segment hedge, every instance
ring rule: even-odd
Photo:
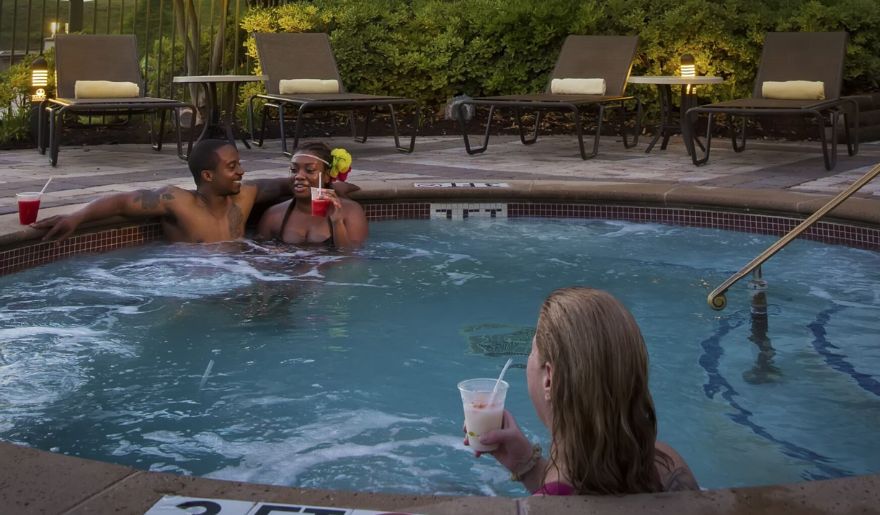
[[[874,0],[728,0],[718,3],[701,0],[587,0],[573,3],[569,0],[316,0],[294,2],[275,7],[253,9],[240,22],[245,32],[329,32],[344,84],[350,91],[407,96],[419,100],[430,122],[442,117],[445,104],[454,94],[489,95],[543,91],[565,36],[569,34],[606,34],[639,35],[640,43],[632,74],[676,74],[681,54],[694,54],[698,73],[725,77],[725,85],[703,89],[700,94],[703,102],[750,95],[765,31],[847,31],[850,37],[845,70],[844,95],[877,90],[880,69],[880,12]],[[245,43],[247,53],[259,64],[252,36]],[[633,88],[642,96],[656,95],[651,86]],[[244,100],[263,86],[252,85],[243,94]]]

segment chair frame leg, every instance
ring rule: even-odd
[[[597,112],[597,122],[591,151],[587,151],[584,141],[583,118],[585,112],[581,110],[577,104],[561,102],[507,103],[477,102],[461,102],[457,104],[458,122],[467,154],[473,155],[485,152],[489,143],[494,112],[496,107],[507,107],[513,109],[518,127],[521,142],[526,145],[533,144],[537,138],[541,111],[572,112],[581,158],[585,160],[593,158],[597,155],[606,108],[623,107],[625,102],[634,98],[620,100],[620,106],[598,102],[584,105],[589,108],[595,106]],[[478,146],[472,146],[468,132],[468,125],[465,121],[467,105],[474,105],[475,119],[479,118],[476,115],[477,107],[483,105],[489,108],[482,144]],[[533,109],[538,112],[534,133],[528,136],[522,120],[522,111],[525,108]],[[638,143],[638,133],[641,129],[641,102],[636,98],[637,123],[636,136],[631,145],[624,135],[624,144],[626,148],[630,148]]]
[[[285,111],[284,106],[286,105],[282,102],[279,102],[276,106],[279,113],[279,131],[281,143],[282,151],[283,154],[289,157],[293,155],[288,151],[287,142],[285,119]]]
[[[356,116],[357,110],[353,109],[348,112],[348,119],[351,131],[351,138],[356,141],[358,137],[357,134],[357,127]]]
[[[568,107],[572,112],[574,117],[576,134],[578,139],[580,155],[583,160],[590,159],[598,155],[599,142],[601,133],[605,110],[604,104],[597,104],[597,123],[595,133],[593,140],[593,146],[592,151],[588,154],[585,149],[583,138],[583,134],[582,111],[575,105],[569,104]]]
[[[461,102],[457,104],[458,116],[458,122],[464,142],[466,152],[470,155],[480,154],[486,151],[489,142],[491,125],[495,108],[495,105],[490,105],[482,145],[477,147],[471,147],[465,119],[467,113],[465,106],[469,104],[465,102]],[[477,120],[477,105],[473,103],[474,107],[474,120]]]
[[[365,143],[369,136],[369,127],[374,109],[371,107],[364,110],[364,120],[362,134],[361,136],[358,136],[356,126],[356,111],[353,111],[352,114],[354,126],[353,127],[354,129],[353,140],[358,143]]]
[[[57,166],[59,149],[60,127],[60,121],[59,117],[64,115],[62,114],[63,108],[58,109],[52,108],[48,108],[49,114],[48,118],[49,132],[49,160],[52,167]]]
[[[625,148],[632,148],[638,145],[639,138],[642,128],[643,106],[641,100],[637,97],[634,98],[636,105],[636,121],[633,140],[631,144],[628,141],[628,137],[626,129],[627,111],[626,102],[622,100],[620,107],[621,116],[620,125],[621,129],[620,132],[623,142]]]
[[[738,153],[744,151],[746,147],[747,133],[748,117],[744,116],[741,116],[742,120],[742,130],[740,134],[736,125],[736,117],[731,114],[728,118],[731,134],[732,147],[734,151]],[[741,135],[741,143],[739,140]]]
[[[695,107],[690,109],[685,113],[686,121],[682,128],[687,132],[683,136],[686,143],[696,140],[695,135],[695,123],[698,117],[701,112],[706,112],[707,118],[706,138],[703,157],[698,157],[695,145],[690,145],[689,151],[691,155],[692,161],[695,166],[701,166],[708,162],[711,150],[712,134],[716,113],[709,111],[704,111],[699,107]]]
[[[410,137],[410,141],[408,146],[402,146],[400,143],[400,138],[399,125],[397,119],[397,113],[393,104],[388,104],[390,112],[395,145],[395,149],[402,153],[411,153],[414,151],[415,141],[418,131],[420,116],[420,110],[417,104],[412,103],[413,113],[411,120],[412,128],[412,133]],[[409,104],[401,104],[405,106]]]
[[[163,143],[167,109],[161,109],[157,111],[159,112],[153,111],[154,120],[158,114],[159,120],[158,135],[158,139],[155,141],[151,141],[151,145],[152,149],[156,151],[161,151]],[[151,140],[153,135],[152,132],[152,125],[151,128]]]
[[[304,127],[305,119],[304,115],[306,111],[307,104],[301,104],[297,111],[296,122],[295,120],[294,138],[292,147],[291,152],[295,151],[298,148]],[[287,155],[292,156],[292,153],[287,153]]]
[[[537,140],[539,133],[540,124],[542,115],[542,110],[535,110],[535,122],[534,129],[531,136],[527,136],[526,133],[522,118],[522,109],[517,107],[515,110],[516,121],[518,128],[521,142],[525,145],[529,145],[534,144]]]
[[[177,154],[179,158],[184,159],[184,155],[182,147],[182,136],[180,122],[180,108],[176,108],[172,110],[172,119],[175,127],[176,137],[176,144]],[[187,152],[187,157],[189,153]]]
[[[859,135],[860,109],[858,103],[853,99],[846,99],[846,104],[852,108],[852,113],[845,109],[841,109],[844,125],[844,131],[848,155],[853,156],[858,154],[859,146]],[[849,125],[852,120],[852,129]]]
[[[833,109],[828,112],[831,126],[831,149],[829,153],[826,131],[826,119],[823,113],[817,111],[813,111],[818,124],[825,168],[830,171],[836,166],[837,158],[837,126],[839,119],[839,110]]]
[[[262,109],[261,123],[260,136],[257,145],[258,147],[262,147],[264,144],[264,140],[267,129],[269,110],[271,109],[271,105],[265,104]]]
[[[349,109],[336,107],[335,103],[317,101],[304,103],[286,102],[279,100],[275,102],[267,102],[263,105],[263,109],[259,139],[252,142],[257,146],[263,146],[270,109],[278,110],[279,129],[282,151],[284,155],[291,157],[298,147],[303,135],[307,113],[319,111],[329,111],[334,112],[347,111],[353,140],[359,143],[365,143],[369,137],[370,125],[376,110],[387,106],[391,119],[394,141],[396,150],[405,153],[411,153],[414,149],[417,134],[420,115],[418,104],[413,101],[389,103],[365,103],[361,105],[354,105]],[[401,145],[400,126],[395,105],[413,106],[412,125],[412,133],[408,146]],[[294,125],[292,146],[288,147],[288,137],[286,109],[288,105],[297,107],[296,116],[292,119]],[[361,110],[364,114],[363,128],[359,134],[357,115]],[[249,116],[252,124],[253,109],[249,105]]]
[[[172,113],[176,129],[177,151],[178,157],[183,160],[187,160],[192,151],[194,136],[194,126],[191,125],[188,132],[189,136],[187,143],[187,149],[185,154],[182,149],[182,139],[181,110],[185,107],[178,107],[173,109]],[[195,106],[184,106],[194,112],[195,112]]]
[[[741,152],[745,149],[747,136],[747,119],[757,116],[778,115],[798,115],[806,118],[808,124],[811,118],[818,126],[824,166],[829,171],[834,169],[837,162],[838,128],[842,115],[848,155],[855,155],[858,151],[858,106],[854,100],[845,99],[844,102],[819,108],[804,109],[796,112],[779,109],[760,109],[748,110],[742,109],[733,111],[709,109],[702,107],[695,107],[686,112],[687,122],[685,126],[690,134],[694,133],[695,122],[700,113],[706,113],[708,117],[705,153],[701,159],[695,152],[692,156],[694,164],[698,166],[707,163],[710,151],[714,116],[723,113],[728,117],[734,151]],[[743,118],[742,131],[737,130],[736,117]],[[830,143],[826,131],[830,125]],[[850,128],[851,122],[854,128]]]
[[[263,136],[265,129],[265,123],[266,109],[264,104],[262,112],[264,113],[261,122],[261,130],[259,139],[258,141],[254,127],[254,102],[258,96],[253,95],[249,98],[246,112],[247,114],[247,130],[251,137],[250,139],[252,144],[258,147],[262,147],[264,140]]]
[[[38,142],[38,150],[41,155],[45,155],[47,144],[47,134],[46,134],[48,123],[47,117],[48,101],[43,100],[39,105],[38,118],[38,132],[37,136]]]

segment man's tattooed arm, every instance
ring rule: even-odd
[[[160,208],[161,203],[174,200],[174,195],[171,191],[163,189],[164,190],[141,190],[137,191],[132,203],[136,209],[156,214],[155,212]]]

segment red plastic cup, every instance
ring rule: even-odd
[[[312,216],[325,217],[327,216],[327,210],[331,204],[331,200],[324,196],[324,189],[316,188],[311,188],[311,212]]]
[[[41,192],[25,192],[16,194],[18,205],[20,224],[26,225],[36,222],[41,200]]]

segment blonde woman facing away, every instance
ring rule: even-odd
[[[549,430],[552,440],[549,456],[544,458],[539,446],[531,444],[522,433],[511,414],[505,410],[502,429],[482,435],[480,443],[500,445],[490,453],[535,495],[621,494],[699,489],[696,479],[680,455],[670,447],[656,440],[657,424],[653,402],[648,386],[648,356],[642,335],[631,313],[609,293],[591,288],[574,287],[557,290],[548,297],[541,309],[526,371],[529,395],[539,418]]]

